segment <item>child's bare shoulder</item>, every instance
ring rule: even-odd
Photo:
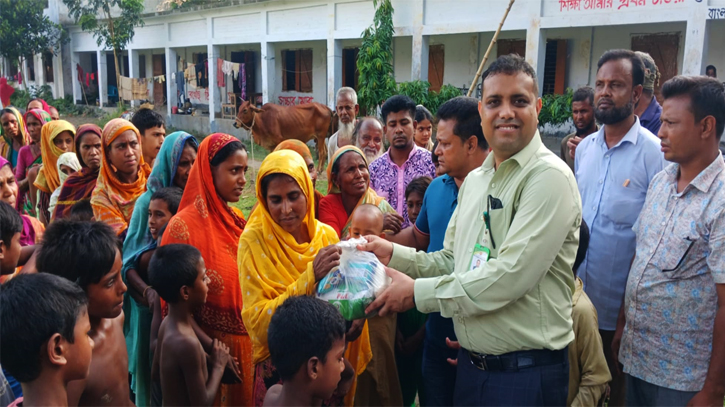
[[[164,325],[160,331],[159,339],[161,340],[161,345],[164,349],[164,353],[182,354],[188,357],[199,353],[203,353],[203,349],[200,342],[196,336],[178,328],[172,321],[164,321]]]
[[[273,407],[280,406],[279,401],[280,403],[280,397],[282,390],[283,385],[279,384],[274,384],[267,392],[263,404],[264,407]]]

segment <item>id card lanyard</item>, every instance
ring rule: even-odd
[[[490,250],[487,246],[488,242],[491,242],[491,247],[495,249],[496,247],[491,228],[490,213],[491,203],[494,198],[489,194],[487,201],[487,209],[482,213],[481,218],[485,226],[483,236],[483,241],[479,243],[480,237],[477,240],[472,251],[473,252],[469,268],[469,270],[479,267],[484,263],[487,262],[490,257]]]

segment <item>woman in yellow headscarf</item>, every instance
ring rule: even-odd
[[[288,297],[298,295],[314,295],[316,283],[331,271],[339,262],[339,250],[335,245],[339,240],[335,231],[327,225],[315,220],[314,205],[314,189],[305,162],[299,154],[286,150],[272,152],[263,162],[257,175],[256,194],[260,205],[252,214],[240,239],[238,259],[243,298],[242,317],[252,340],[255,369],[254,397],[255,405],[261,406],[268,389],[281,380],[271,362],[267,341],[267,330],[274,312]],[[367,331],[363,327],[361,338],[348,348],[346,356],[358,374],[364,369],[371,357]]]
[[[50,198],[53,192],[61,185],[60,178],[57,168],[57,162],[59,157],[66,152],[75,152],[75,146],[74,142],[75,134],[75,127],[70,123],[64,120],[46,122],[41,129],[41,154],[43,164],[33,185],[37,190],[37,212],[39,220],[46,225],[50,222],[51,217],[49,212]]]
[[[116,118],[107,123],[102,132],[102,163],[96,186],[90,198],[95,220],[108,224],[121,238],[125,238],[125,234],[137,199],[146,189],[147,179],[151,171],[150,167],[144,161],[141,151],[141,139],[137,128],[130,122],[124,119]]]

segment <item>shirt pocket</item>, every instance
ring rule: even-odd
[[[609,194],[609,198],[602,201],[602,215],[620,228],[631,229],[640,213],[645,199],[646,192],[630,185],[628,187],[618,184]]]
[[[685,233],[675,233],[668,233],[663,239],[663,242],[657,250],[655,257],[657,262],[656,266],[662,272],[665,277],[672,279],[681,279],[689,277],[696,272],[696,267],[692,267],[691,261],[692,255],[696,250],[700,241],[700,236],[692,236]]]

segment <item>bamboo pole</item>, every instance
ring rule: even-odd
[[[477,72],[473,80],[467,93],[467,96],[470,97],[477,84],[477,82],[480,78],[483,72],[484,66],[495,43],[497,42],[497,38],[508,15],[510,11],[515,0],[510,0],[502,19],[494,35],[482,60],[479,67]]]

